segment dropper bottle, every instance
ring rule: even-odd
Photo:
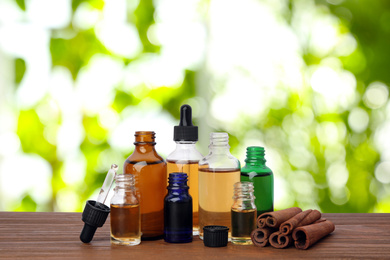
[[[174,127],[174,140],[176,143],[176,148],[167,158],[167,177],[170,173],[179,172],[186,173],[188,176],[189,193],[192,198],[193,208],[193,234],[197,236],[199,231],[198,222],[199,195],[198,186],[198,162],[204,157],[196,148],[196,143],[198,140],[198,127],[192,124],[192,107],[186,104],[181,106],[180,113],[180,121],[179,125]]]

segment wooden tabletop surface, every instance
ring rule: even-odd
[[[366,259],[371,258],[390,259],[390,214],[323,214],[323,216],[335,223],[336,227],[334,232],[307,250],[299,250],[292,247],[285,249],[277,249],[270,247],[240,246],[229,243],[227,247],[219,248],[208,248],[203,245],[203,241],[196,237],[192,243],[184,244],[172,244],[166,243],[162,240],[154,241],[143,241],[137,246],[119,246],[110,244],[109,225],[109,218],[103,227],[98,229],[92,242],[84,245],[79,239],[79,235],[82,228],[81,213],[23,212],[0,212],[0,259],[19,258],[27,259],[36,258],[59,259],[69,258],[98,259],[122,258],[131,259],[198,259],[221,258],[227,259],[272,258],[280,259],[289,258],[353,258],[357,257]]]

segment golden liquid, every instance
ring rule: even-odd
[[[164,223],[164,216],[163,212],[164,206],[164,198],[167,192],[166,187],[166,165],[164,161],[156,162],[135,162],[126,160],[124,167],[124,172],[127,173],[134,174],[135,180],[135,185],[137,189],[137,195],[139,199],[141,218],[141,225],[142,239],[154,239],[163,237]]]
[[[115,244],[119,244],[136,245],[140,243],[141,233],[140,224],[140,210],[139,205],[120,205],[112,204],[111,207],[110,217],[111,231],[111,242]]]
[[[203,240],[203,227],[209,225],[221,225],[229,227],[229,238],[231,235],[231,207],[233,203],[234,184],[240,181],[240,171],[236,169],[215,170],[208,168],[199,168],[199,235]]]
[[[175,172],[182,172],[188,174],[188,181],[187,183],[189,187],[189,194],[191,195],[193,203],[193,231],[198,232],[199,227],[198,222],[199,201],[198,176],[198,161],[187,161],[183,160],[179,161],[167,160],[167,173],[168,171],[167,177],[169,177],[169,174]]]

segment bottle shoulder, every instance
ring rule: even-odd
[[[128,156],[125,162],[125,164],[128,163],[130,164],[136,162],[143,162],[156,164],[159,163],[164,163],[165,165],[165,160],[155,151],[153,151],[145,153],[140,153],[135,151],[129,156]]]
[[[195,148],[188,149],[184,149],[179,147],[180,148],[177,148],[167,156],[166,160],[176,161],[181,160],[196,161],[200,161],[203,157],[203,155]]]
[[[139,204],[139,202],[134,190],[127,190],[129,191],[122,192],[114,191],[114,195],[112,197],[110,201],[110,204],[124,204],[135,205]]]
[[[246,165],[242,168],[241,169],[241,173],[256,173],[258,175],[273,175],[273,173],[271,169],[265,165],[259,166]]]
[[[189,194],[188,192],[180,192],[182,193],[176,192],[169,192],[168,190],[168,193],[165,198],[164,201],[167,202],[174,202],[178,203],[183,202],[187,202],[191,201],[192,203],[192,198]]]
[[[206,166],[207,164],[207,168],[223,168],[236,169],[240,169],[240,164],[239,160],[229,153],[227,154],[215,154],[209,153],[208,155],[203,158],[199,162],[199,166]]]

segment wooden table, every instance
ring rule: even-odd
[[[237,246],[230,243],[224,248],[207,248],[197,236],[192,243],[184,244],[172,244],[166,243],[162,240],[154,241],[143,241],[140,245],[131,247],[111,245],[109,234],[109,218],[103,228],[98,229],[93,240],[90,244],[83,244],[79,239],[79,235],[82,228],[81,213],[54,213],[12,212],[0,212],[0,259],[15,258],[29,259],[34,258],[48,258],[52,259],[75,258],[90,259],[94,258],[103,259],[113,258],[120,259],[124,258],[131,259],[182,259],[180,260],[217,258],[232,259],[265,258],[353,258],[351,257],[390,259],[390,214],[322,214],[336,224],[336,230],[330,235],[312,247],[307,250],[299,250],[292,247],[285,249],[277,249],[270,247],[261,248],[253,246]]]

